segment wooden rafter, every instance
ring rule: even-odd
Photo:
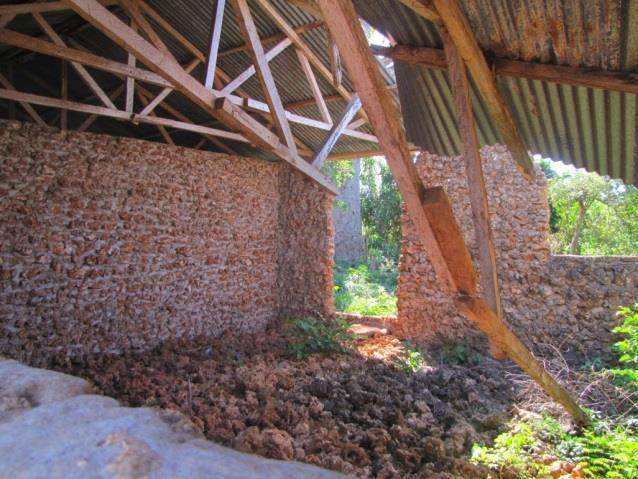
[[[332,123],[332,119],[325,100],[322,93],[309,61],[301,51],[297,50],[297,54],[300,64],[305,75],[320,113],[322,119],[328,123]]]
[[[482,168],[479,140],[477,136],[470,92],[470,88],[464,63],[457,49],[444,28],[441,31],[444,42],[446,57],[449,65],[448,69],[451,87],[455,102],[457,123],[463,145],[463,154],[472,213],[472,217],[478,253],[482,291],[486,301],[496,316],[502,320],[503,316],[498,278],[495,246],[491,227],[487,193]],[[493,356],[503,359],[507,355],[492,342],[491,346]]]
[[[635,94],[638,93],[638,74],[627,72],[611,72],[587,68],[519,61],[500,58],[487,57],[486,59],[491,70],[500,76],[538,80],[573,86],[579,86],[589,88],[598,88]],[[388,47],[374,45],[370,47],[374,54],[409,63],[421,65],[436,69],[447,69],[448,65],[443,49],[400,45]]]
[[[258,147],[271,152],[278,157],[304,173],[329,191],[338,192],[333,184],[317,170],[300,157],[294,154],[263,126],[228,100],[221,98],[191,76],[168,54],[153,46],[95,0],[67,0],[68,4],[82,17],[128,52],[133,53],[136,57],[165,78],[178,90],[197,105],[229,127],[239,131]]]
[[[323,14],[318,6],[314,0],[288,0],[291,4],[318,19],[323,19]]]
[[[73,101],[64,100],[26,93],[14,90],[8,89],[0,89],[0,98],[25,103],[91,114],[113,118],[121,120],[130,120],[134,122],[165,126],[192,132],[216,136],[242,142],[249,142],[242,134],[227,131],[164,118],[148,116],[132,115],[122,110],[81,103]]]
[[[175,144],[170,135],[166,129],[163,125],[156,125],[156,127],[166,142],[166,143],[174,146]],[[142,95],[138,90],[136,93],[142,105],[146,106],[149,102],[147,98]],[[156,117],[155,113],[151,113],[150,116]],[[133,86],[134,89],[134,83]]]
[[[221,37],[226,0],[216,0],[215,14],[212,27],[211,39],[206,63],[205,86],[209,89],[213,87],[220,41]]]
[[[174,91],[174,88],[167,87],[155,96],[144,108],[140,113],[142,115],[150,114],[170,93]],[[200,63],[199,59],[194,59],[183,66],[184,70],[188,73],[192,72],[196,66]]]
[[[227,83],[221,91],[221,96],[227,96],[236,90],[257,72],[254,64],[246,69],[231,81],[232,82]],[[267,62],[271,61],[276,56],[285,50],[291,43],[290,39],[286,38],[279,42],[265,53],[264,57]]]
[[[86,119],[78,128],[77,130],[80,132],[86,131],[100,116],[96,114],[90,114]],[[125,85],[119,85],[116,89],[109,93],[109,98],[114,102],[120,94],[125,90]]]
[[[106,107],[112,108],[116,108],[104,91],[81,63],[73,61],[72,60],[71,65],[89,88]],[[35,13],[33,13],[33,17],[44,32],[54,44],[60,47],[67,47],[61,37],[57,34],[40,13]]]
[[[167,47],[148,21],[140,7],[138,0],[118,0],[130,19],[138,28],[141,33],[159,50],[167,55],[172,57],[172,55]]]
[[[49,2],[20,3],[5,5],[0,5],[0,16],[9,15],[14,15],[34,13],[43,13],[48,12],[68,10],[69,8],[65,1],[53,1]],[[110,6],[118,4],[118,0],[101,0],[100,3],[104,6]]]
[[[240,28],[244,37],[245,42],[251,46],[251,54],[256,72],[262,87],[263,92],[270,110],[273,114],[274,123],[286,144],[293,154],[297,155],[296,144],[286,116],[284,108],[267,59],[260,41],[258,32],[248,5],[247,0],[231,0]]]
[[[118,62],[86,52],[71,48],[56,45],[50,42],[32,37],[6,29],[0,29],[0,43],[3,43],[44,54],[70,61],[79,63],[112,73],[132,77],[138,80],[143,81],[165,87],[172,87],[172,84],[159,75],[137,67],[133,68],[123,63]]]
[[[433,6],[431,0],[400,0],[402,4],[409,8],[422,17],[432,22],[436,23],[440,23],[441,20],[439,14]]]
[[[386,88],[376,62],[369,49],[351,0],[318,0],[327,25],[339,46],[346,66],[357,91],[362,99],[403,199],[406,209],[443,289],[452,293],[460,293],[459,301],[462,311],[473,321],[502,349],[542,386],[547,393],[562,404],[572,415],[576,421],[582,424],[586,421],[584,414],[570,396],[540,364],[500,318],[493,313],[484,301],[473,297],[476,293],[474,268],[462,235],[442,187],[425,189],[410,156],[399,112]]]
[[[494,73],[490,70],[482,51],[463,12],[458,0],[431,0],[441,18],[441,22],[445,27],[470,72],[503,140],[523,175],[528,179],[534,176],[534,168],[526,147],[503,97],[498,89]]]
[[[42,118],[33,108],[29,103],[29,102],[17,100],[18,102],[24,109],[34,121],[36,123],[41,126],[47,126],[46,122]],[[7,91],[12,92],[16,92],[15,88],[11,82],[2,74],[0,72],[0,83]]]
[[[313,157],[311,162],[314,167],[319,168],[322,167],[329,154],[344,130],[361,107],[361,101],[358,95],[354,95],[344,110],[340,119],[332,127],[322,145],[317,151]]]

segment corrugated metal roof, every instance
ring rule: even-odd
[[[525,61],[588,67],[613,71],[638,71],[638,0],[460,0],[482,50],[491,56]],[[637,95],[556,84],[534,80],[498,77],[498,84],[526,143],[532,152],[638,185]],[[453,100],[445,72],[425,67],[394,62],[404,120],[409,140],[427,150],[444,155],[458,154],[460,150],[459,136],[455,121]],[[357,0],[356,5],[361,16],[377,29],[388,34],[399,44],[440,48],[442,44],[437,27],[394,0],[379,0],[372,2]],[[472,95],[480,142],[484,144],[496,143],[500,138],[489,115],[473,87]]]

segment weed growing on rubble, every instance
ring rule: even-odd
[[[591,398],[591,405],[596,407],[597,411],[588,410],[592,421],[580,436],[568,431],[549,415],[540,420],[514,420],[508,431],[498,436],[491,447],[475,445],[472,451],[472,461],[489,466],[495,473],[494,477],[547,478],[553,477],[572,478],[638,479],[638,303],[632,307],[619,308],[618,315],[624,322],[613,331],[625,337],[615,344],[620,366],[616,368],[593,367],[587,366],[572,374],[571,383],[584,391],[579,396]]]
[[[307,317],[293,321],[290,332],[293,338],[289,345],[289,352],[298,359],[304,359],[313,353],[322,352],[336,352],[341,353],[350,351],[354,342],[358,339],[358,336],[350,332],[350,322],[343,318],[332,319]]]
[[[425,359],[422,353],[409,341],[404,341],[403,343],[404,349],[401,355],[395,358],[395,365],[404,372],[411,373],[416,372],[425,363]]]

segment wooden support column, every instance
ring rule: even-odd
[[[344,110],[341,117],[338,122],[334,124],[333,128],[329,132],[323,144],[315,154],[311,160],[312,165],[319,169],[322,167],[330,152],[338,140],[344,130],[361,107],[361,101],[358,95],[354,95],[349,103]]]
[[[133,113],[134,107],[134,97],[135,81],[133,77],[127,76],[126,79],[126,86],[125,107],[125,111],[129,113]],[[128,66],[132,67],[136,67],[136,59],[134,55],[128,52],[127,62]],[[135,30],[133,22],[131,20],[131,27]]]
[[[476,132],[475,122],[470,94],[470,89],[465,66],[456,47],[444,28],[441,29],[447,61],[449,66],[448,71],[452,92],[455,100],[457,123],[463,144],[463,153],[475,235],[477,245],[481,284],[485,300],[497,317],[502,320],[503,316],[497,270],[496,254],[493,235],[490,223],[489,207],[483,173],[480,152],[480,146]],[[491,341],[492,355],[499,359],[505,359],[506,353]]]
[[[61,82],[60,95],[63,100],[68,100],[68,63],[61,59]],[[60,116],[60,128],[65,131],[68,127],[68,113],[66,109],[62,109]]]
[[[503,139],[522,174],[528,179],[534,176],[534,168],[526,147],[503,97],[497,87],[495,75],[490,69],[459,3],[458,0],[431,0],[441,18],[441,23],[445,26],[472,76],[481,95]]]
[[[217,0],[215,10],[214,22],[212,28],[211,38],[206,65],[205,86],[210,89],[213,88],[219,48],[226,0]]]
[[[270,110],[272,113],[275,124],[283,139],[293,155],[297,155],[297,149],[294,138],[286,117],[284,108],[280,97],[271,71],[264,53],[256,27],[248,6],[247,0],[231,0],[242,32],[246,43],[251,45],[251,51],[254,65]]]
[[[584,414],[569,395],[543,367],[501,319],[496,316],[485,302],[473,297],[476,293],[476,281],[472,261],[446,196],[442,188],[425,189],[410,156],[404,130],[401,123],[400,114],[386,88],[376,62],[369,49],[351,0],[318,0],[326,22],[339,47],[353,83],[362,100],[402,196],[406,209],[444,290],[456,295],[460,309],[525,371],[542,386],[546,393],[562,404],[572,415],[577,422],[583,424],[586,420]]]

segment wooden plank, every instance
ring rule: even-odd
[[[17,100],[18,102],[37,124],[41,126],[48,126],[41,117],[33,108],[28,102]],[[5,87],[5,91],[17,93],[14,87],[4,75],[0,73],[0,83]]]
[[[302,52],[298,50],[296,50],[301,67],[305,75],[318,108],[322,119],[328,123],[332,124],[332,119],[326,103],[324,99],[318,83],[311,66],[308,60]]]
[[[370,51],[354,8],[350,0],[319,0],[318,3],[324,13],[325,21],[338,46],[352,82],[360,96],[395,180],[402,196],[406,209],[436,273],[443,290],[448,292],[463,291],[472,294],[477,290],[473,274],[473,267],[469,252],[461,240],[459,249],[451,251],[453,257],[458,257],[464,267],[453,270],[449,267],[443,254],[443,245],[439,245],[434,230],[460,234],[455,220],[449,225],[444,223],[454,218],[452,212],[438,211],[431,219],[427,217],[424,201],[428,196],[411,158],[402,124],[399,110],[394,103],[382,77],[375,59]],[[451,246],[458,246],[459,242],[457,237],[450,237],[445,240]],[[442,203],[440,209],[450,206]],[[436,206],[432,200],[429,205]],[[451,253],[449,247],[445,253]],[[435,222],[431,225],[430,220]]]
[[[500,76],[531,79],[566,85],[590,88],[598,88],[607,90],[638,94],[638,74],[629,72],[612,72],[586,68],[518,61],[501,58],[487,57],[486,60],[490,69]],[[399,45],[390,47],[372,45],[371,49],[374,54],[408,63],[417,64],[436,69],[446,69],[448,65],[443,50],[434,48]]]
[[[216,136],[217,137],[230,139],[234,141],[247,142],[248,140],[240,134],[165,118],[148,116],[132,115],[122,110],[114,109],[71,101],[20,92],[6,88],[7,89],[0,89],[0,98],[32,104],[92,114],[123,120],[130,120],[134,122],[165,126],[192,132]],[[0,83],[3,77],[0,75]]]
[[[159,50],[133,31],[124,23],[95,0],[66,0],[78,14],[127,51],[131,52],[142,62],[171,82],[175,88],[196,104],[229,127],[239,131],[258,147],[267,150],[305,174],[327,190],[337,195],[338,190],[328,179],[299,156],[291,154],[289,149],[283,146],[278,138],[259,123],[228,100],[221,98],[187,73],[171,56]]]
[[[586,415],[570,395],[552,376],[533,355],[529,350],[502,320],[497,317],[485,302],[477,298],[459,296],[456,300],[456,304],[460,311],[486,333],[491,340],[501,349],[507,352],[508,356],[524,371],[539,384],[548,395],[563,406],[580,426],[587,424],[588,420]]]
[[[129,113],[133,113],[134,105],[135,79],[131,77],[126,77],[126,89],[125,106],[125,110]],[[136,59],[134,55],[128,52],[127,59],[127,63],[129,67],[136,67]],[[133,22],[131,26],[134,30]]]
[[[477,246],[477,252],[480,271],[480,278],[483,294],[487,303],[498,318],[502,320],[503,316],[498,278],[496,254],[493,235],[490,223],[490,215],[486,188],[482,168],[482,162],[480,152],[480,146],[477,135],[470,93],[470,87],[464,63],[455,45],[443,27],[441,33],[443,39],[446,56],[449,66],[448,70],[452,92],[455,100],[457,124],[463,144],[463,153],[475,235]],[[492,344],[492,352],[493,356],[501,359],[505,359],[505,353]]]
[[[344,110],[340,119],[332,128],[329,132],[321,147],[317,151],[313,157],[311,162],[316,168],[320,169],[323,165],[330,152],[338,140],[344,130],[361,107],[361,101],[358,95],[354,95],[349,103]]]
[[[441,17],[441,22],[445,26],[472,76],[503,140],[523,175],[528,179],[534,176],[534,168],[526,147],[509,110],[496,84],[495,76],[490,69],[458,1],[459,0],[432,0],[435,7]]]
[[[157,128],[161,135],[164,139],[166,143],[174,146],[175,144],[170,135],[166,129],[163,125],[156,125]],[[146,106],[149,101],[137,90],[137,95],[142,105]],[[151,113],[150,116],[156,117],[155,113]]]
[[[184,114],[164,102],[160,107],[180,121],[188,123],[193,123],[193,121]],[[206,139],[222,150],[230,154],[236,155],[236,152],[230,148],[220,140],[212,135],[202,134]],[[136,88],[139,94],[149,100],[153,98],[153,94],[149,91],[145,89],[138,84]]]
[[[220,41],[226,0],[216,0],[215,14],[212,29],[211,39],[206,64],[205,86],[210,89],[213,88],[215,74]]]
[[[71,61],[71,65],[89,88],[104,105],[110,108],[116,108],[102,88],[97,83],[83,65],[78,62]],[[55,45],[62,47],[66,47],[64,42],[48,23],[40,13],[33,13],[32,15],[40,27]]]
[[[4,43],[28,50],[74,62],[90,66],[101,70],[132,77],[138,80],[166,87],[173,86],[168,81],[156,74],[139,68],[132,68],[125,64],[111,60],[86,52],[67,47],[60,46],[50,42],[25,35],[6,29],[0,29],[0,43]]]
[[[412,10],[419,15],[427,20],[439,24],[441,21],[439,14],[433,6],[431,1],[427,0],[400,0],[401,3]]]
[[[61,88],[60,95],[63,100],[68,100],[68,63],[61,59]],[[68,113],[66,109],[62,109],[60,117],[60,128],[65,131],[68,127]]]
[[[324,26],[324,22],[320,21],[313,21],[294,28],[294,31],[299,34],[311,31]],[[217,57],[222,57],[242,52],[248,51],[250,47],[245,44],[234,47],[228,48],[219,52]],[[285,34],[281,33],[276,34],[265,37],[260,37],[260,42],[264,45],[268,43],[277,42],[287,38]]]
[[[297,150],[294,137],[290,128],[280,96],[258,35],[257,29],[248,6],[247,0],[231,0],[233,5],[238,22],[246,43],[251,45],[251,56],[269,108],[272,113],[275,124],[283,139],[293,155],[297,155]]]
[[[91,114],[86,119],[78,128],[77,131],[82,132],[87,130],[99,117],[99,115]],[[120,94],[124,91],[126,85],[120,85],[114,90],[109,94],[109,98],[114,102]]]
[[[221,90],[221,95],[226,96],[232,93],[257,72],[254,63],[236,77]],[[276,56],[285,50],[291,43],[290,39],[285,38],[265,53],[265,59],[268,63]]]
[[[147,115],[151,113],[170,93],[174,91],[174,88],[167,87],[158,94],[148,103],[140,113],[142,115]],[[186,72],[188,73],[192,72],[197,65],[199,65],[200,61],[197,57],[183,67]]]
[[[121,5],[130,19],[153,45],[156,48],[171,57],[172,55],[160,37],[147,20],[140,8],[138,0],[120,0]]]
[[[70,7],[63,1],[53,1],[51,2],[25,3],[15,4],[0,5],[0,16],[9,15],[14,15],[36,13],[40,13],[56,11],[70,10]],[[100,3],[104,6],[111,6],[119,4],[118,0],[100,0]]]

